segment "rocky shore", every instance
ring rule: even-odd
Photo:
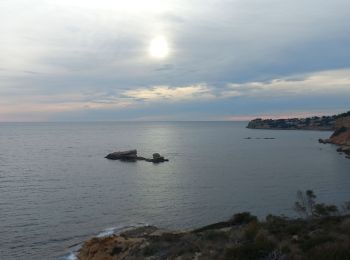
[[[350,111],[339,115],[318,117],[306,118],[298,119],[300,118],[282,119],[273,120],[271,119],[255,119],[249,122],[247,128],[256,129],[288,130],[334,130],[334,133],[327,139],[319,139],[319,143],[328,144],[333,144],[341,147],[336,150],[340,153],[344,153],[349,160],[350,158]]]
[[[347,154],[346,155],[346,157],[350,159],[350,116],[346,117],[343,117],[336,120],[335,128],[335,132],[327,139],[319,139],[319,142],[322,143],[327,144],[327,143],[336,145],[340,146],[337,150],[338,152]]]
[[[291,259],[340,260],[350,259],[350,215],[317,217],[309,219],[290,219],[279,216],[268,216],[265,221],[259,221],[253,216],[248,213],[240,213],[235,215],[229,220],[204,227],[196,230],[184,231],[172,231],[164,230],[151,226],[142,227],[119,234],[101,238],[93,238],[85,242],[78,254],[77,259],[82,260],[155,259],[236,259],[240,260],[261,259],[283,259],[287,260]]]

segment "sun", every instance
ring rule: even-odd
[[[162,59],[168,56],[169,54],[169,48],[168,43],[165,37],[163,36],[157,36],[151,40],[149,48],[149,55],[154,58]]]

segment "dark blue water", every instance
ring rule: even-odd
[[[170,228],[185,228],[196,227],[225,219],[235,212],[247,210],[261,217],[269,213],[293,215],[292,207],[297,189],[313,189],[323,202],[339,203],[350,199],[350,161],[337,153],[335,146],[318,144],[317,139],[328,137],[330,132],[253,130],[245,128],[246,123],[230,122],[164,122],[158,123],[46,123],[0,124],[0,259],[56,259],[69,253],[70,247],[106,229],[144,223]],[[128,163],[108,160],[103,157],[109,152],[137,148],[140,155],[148,157],[157,151],[171,160],[167,163],[155,165],[147,162]],[[248,140],[244,137],[275,137],[275,140],[255,139]]]

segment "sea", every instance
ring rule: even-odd
[[[92,237],[108,235],[134,226],[151,225],[169,229],[190,229],[228,219],[236,212],[248,211],[262,219],[269,214],[296,216],[293,207],[297,191],[311,189],[317,194],[317,201],[339,205],[350,200],[350,160],[336,152],[336,146],[318,143],[318,138],[328,138],[332,132],[291,130],[254,130],[246,128],[247,122],[113,122],[61,123],[0,123],[0,260],[25,259],[73,259],[82,242]],[[150,157],[156,152],[168,158],[169,162],[155,164],[144,161],[132,162],[112,161],[104,158],[109,152],[137,149],[139,156]]]

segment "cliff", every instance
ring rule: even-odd
[[[350,159],[350,116],[345,116],[347,117],[341,117],[336,120],[335,126],[336,128],[334,132],[330,137],[330,138],[323,140],[324,139],[319,139],[320,144],[321,143],[327,143],[334,144],[340,146],[337,150],[338,152],[342,152],[346,154],[347,155],[346,157]]]
[[[337,119],[335,124],[336,128],[335,132],[332,135],[328,140],[328,142],[334,144],[339,145],[343,145],[350,146],[350,115],[349,117],[345,117]]]

